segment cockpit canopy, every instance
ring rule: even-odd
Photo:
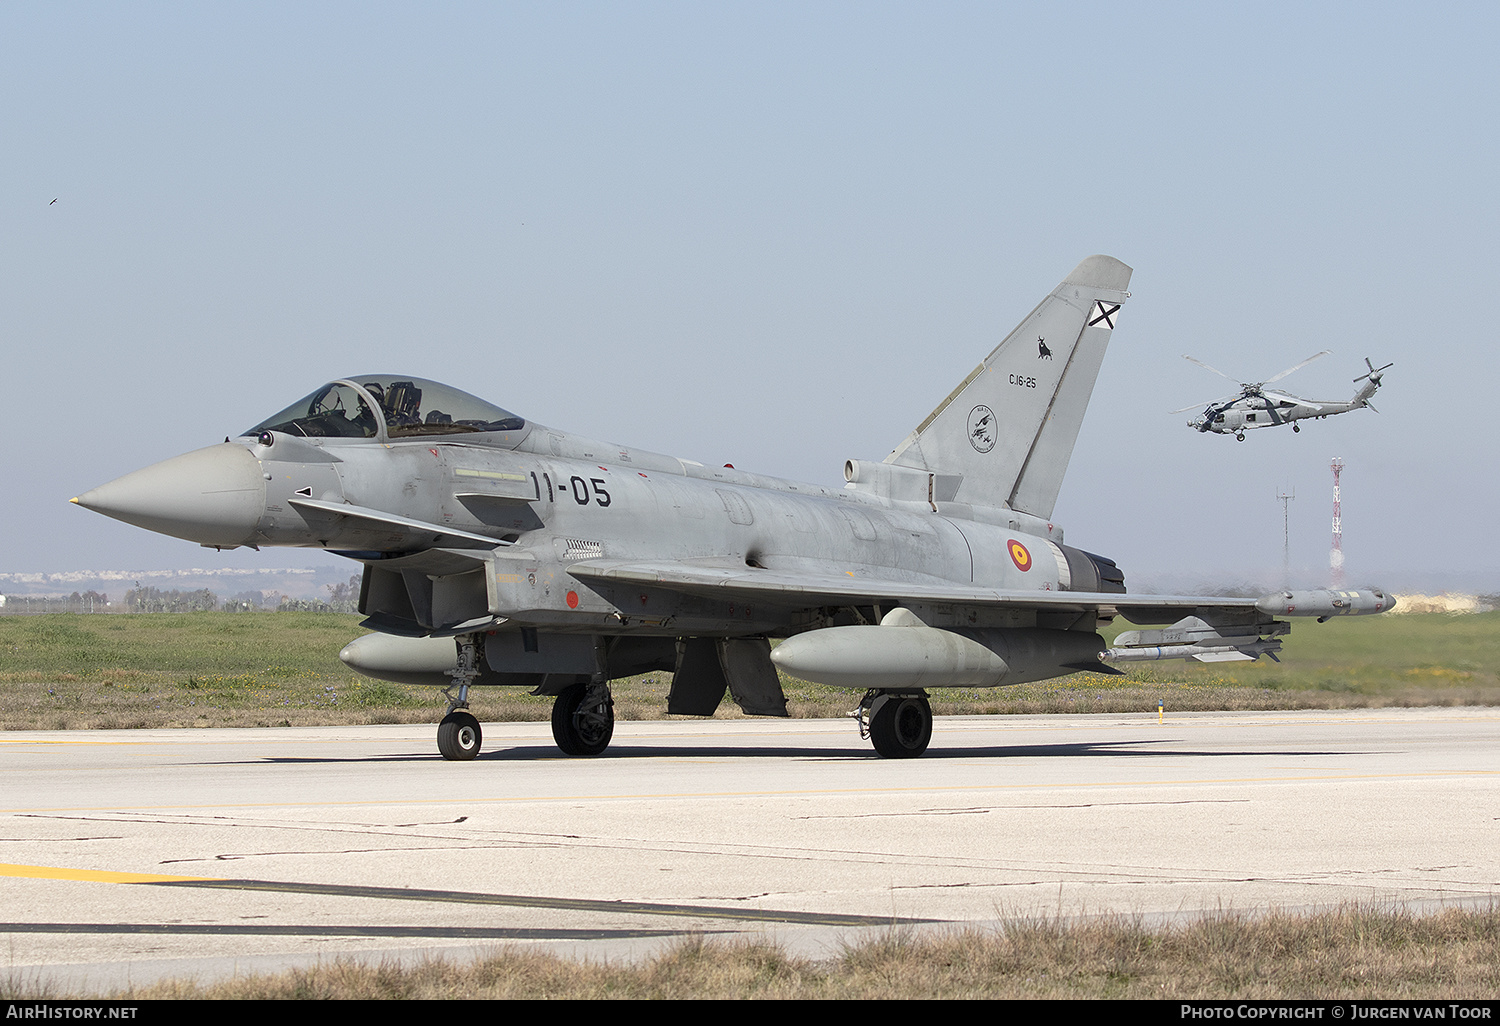
[[[517,431],[526,425],[523,419],[463,391],[429,380],[401,376],[371,375],[333,381],[243,433],[251,437],[269,431],[308,437],[389,438]]]

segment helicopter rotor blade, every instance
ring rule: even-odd
[[[1321,404],[1286,393],[1273,390],[1269,390],[1263,393],[1266,398],[1281,401],[1289,402],[1319,410],[1323,408]]]
[[[1184,353],[1183,358],[1198,365],[1199,366],[1229,380],[1238,383],[1237,380],[1196,358],[1185,354]]]
[[[1279,373],[1261,384],[1268,384],[1279,380],[1298,370],[1317,359],[1330,354],[1332,350],[1324,350]]]
[[[1239,384],[1238,378],[1231,378],[1218,368],[1212,368],[1201,360],[1196,357],[1191,357],[1185,352],[1181,357],[1189,363],[1195,363],[1206,371],[1210,371],[1222,378],[1227,378],[1235,384]]]

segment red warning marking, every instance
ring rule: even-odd
[[[579,604],[579,597],[576,591],[569,590],[566,594],[566,602],[570,609],[576,609]]]

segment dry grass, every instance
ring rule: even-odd
[[[994,931],[963,930],[922,936],[896,931],[844,950],[838,957],[820,961],[793,957],[773,943],[713,942],[694,936],[641,963],[569,960],[523,948],[508,949],[466,965],[437,959],[414,964],[338,962],[316,968],[238,978],[208,985],[172,981],[111,995],[121,999],[203,998],[262,999],[503,998],[685,998],[886,999],[909,998],[1394,999],[1493,1000],[1500,991],[1500,911],[1448,910],[1428,916],[1354,906],[1310,915],[1214,915],[1180,927],[1150,929],[1134,918],[1114,916],[1073,924],[1047,919],[1017,919]],[[2,993],[7,998],[37,997],[35,989]]]

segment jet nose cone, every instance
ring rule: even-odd
[[[73,503],[136,526],[210,546],[231,547],[249,543],[265,508],[265,484],[260,463],[245,447],[228,442],[178,456],[126,475],[75,497]]]

